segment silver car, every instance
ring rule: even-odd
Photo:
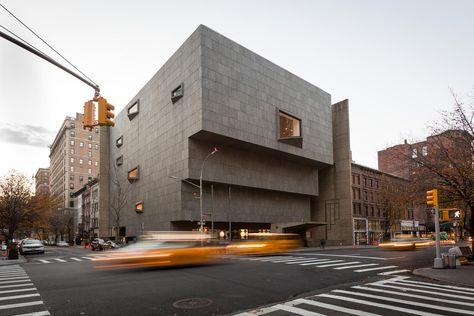
[[[44,255],[44,246],[41,241],[32,239],[26,239],[21,242],[20,247],[20,254],[40,253]]]

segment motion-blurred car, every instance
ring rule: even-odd
[[[248,235],[249,239],[244,241],[234,242],[226,247],[226,252],[230,254],[242,255],[267,254],[286,252],[296,249],[302,246],[302,243],[299,235],[295,234],[260,233],[250,233]]]
[[[92,241],[91,246],[91,250],[94,251],[100,251],[105,250],[105,249],[107,246],[104,240],[99,238],[96,238]]]
[[[69,247],[69,243],[65,241],[59,241],[57,244],[58,247]]]
[[[122,268],[145,267],[161,267],[174,266],[195,265],[211,263],[218,260],[218,254],[222,253],[222,248],[213,246],[210,242],[210,238],[206,235],[193,232],[184,232],[180,233],[174,232],[160,232],[153,234],[149,234],[141,238],[138,242],[115,251],[108,254],[95,261],[97,268]]]
[[[26,254],[37,253],[44,254],[44,246],[40,240],[30,239],[26,239],[22,241],[20,245],[20,254]]]

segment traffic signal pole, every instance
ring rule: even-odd
[[[440,252],[440,234],[439,213],[439,208],[435,206],[435,220],[434,218],[435,226],[435,237],[436,237],[435,241],[436,253],[436,257],[434,260],[434,264],[433,268],[438,269],[442,269],[444,268]]]

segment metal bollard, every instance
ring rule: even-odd
[[[454,269],[456,268],[456,255],[452,254],[450,254],[449,257],[449,268]]]

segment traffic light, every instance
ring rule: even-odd
[[[82,124],[83,122],[83,127],[84,129],[88,128],[92,128],[94,125],[95,103],[94,105],[93,101],[88,101],[84,103],[84,108],[83,119]]]
[[[99,104],[98,113],[98,125],[103,126],[115,126],[115,124],[112,119],[116,116],[111,112],[114,110],[114,106],[108,103],[106,99],[102,97],[98,97],[98,106]]]
[[[434,207],[434,208],[438,208],[438,191],[437,189],[433,189],[431,190],[426,192],[426,201],[427,205],[430,205]]]

